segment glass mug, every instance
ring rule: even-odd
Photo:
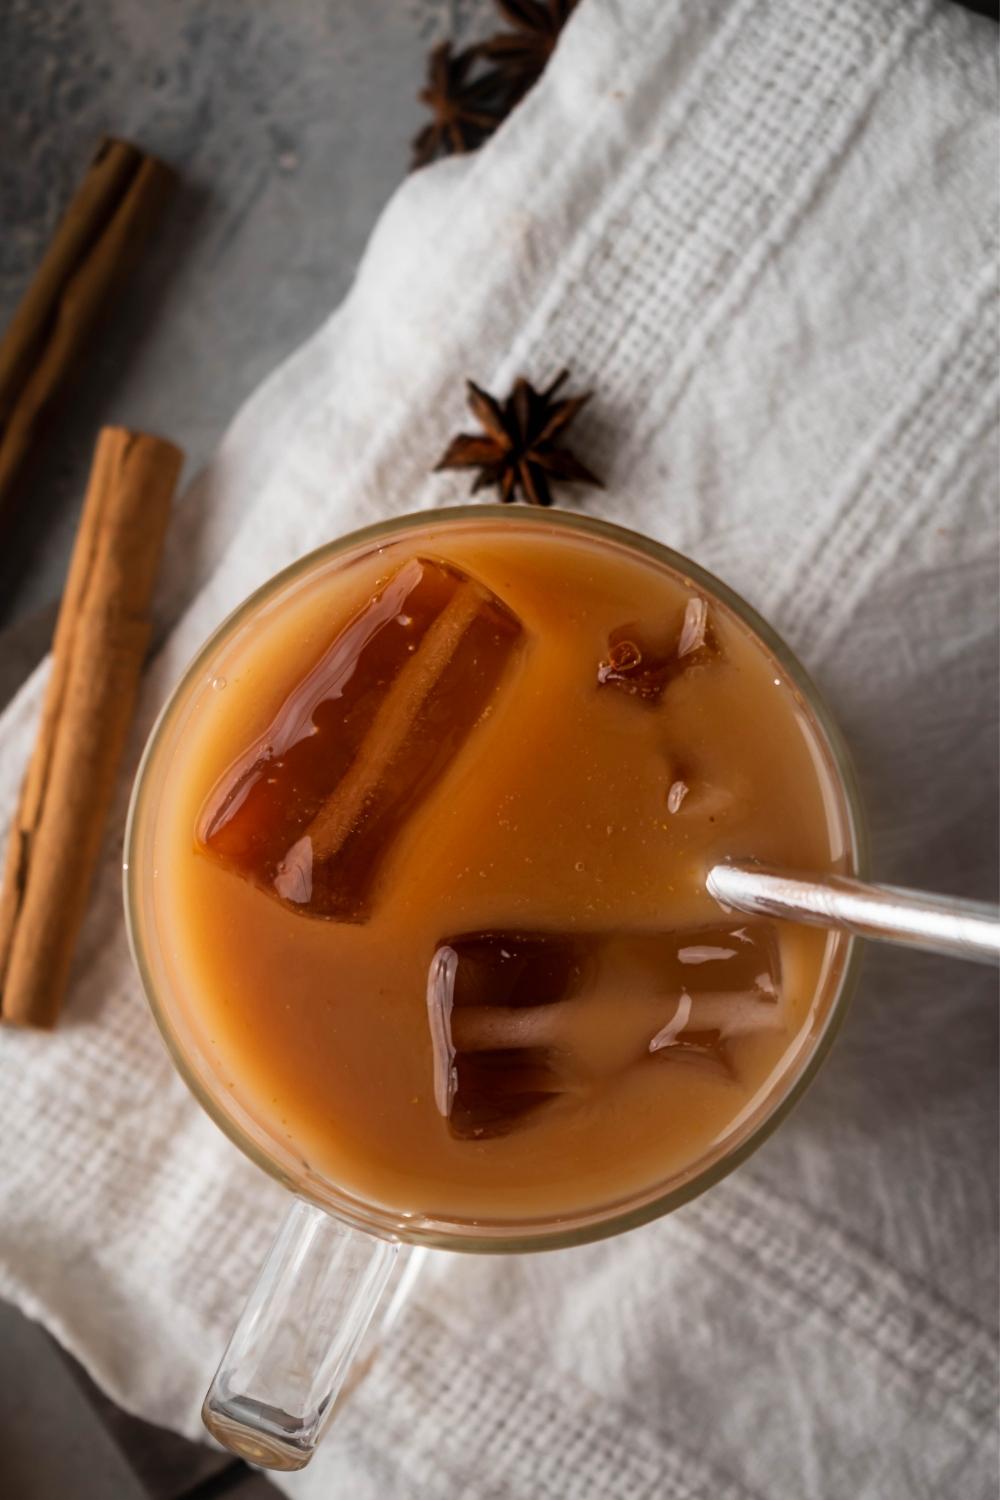
[[[225,667],[225,657],[263,610],[279,605],[307,574],[430,525],[467,525],[510,513],[502,506],[474,505],[401,516],[343,537],[305,557],[269,581],[224,621],[188,668],[154,726],[136,778],[125,837],[125,906],[130,944],[144,989],[173,1061],[200,1104],[243,1152],[295,1195],[204,1402],[203,1421],[227,1448],[256,1464],[282,1471],[306,1465],[339,1400],[364,1373],[379,1341],[403,1304],[426,1249],[504,1253],[560,1248],[623,1232],[665,1214],[716,1183],[757,1148],[789,1111],[819,1068],[845,1011],[857,969],[857,941],[844,935],[835,940],[822,980],[823,998],[797,1062],[726,1140],[683,1172],[626,1199],[546,1222],[462,1222],[404,1215],[362,1200],[302,1164],[291,1147],[271,1137],[223,1084],[173,993],[155,907],[154,855],[162,780],[195,703]],[[518,509],[519,524],[575,532],[663,564],[725,604],[769,652],[805,706],[834,791],[850,873],[866,874],[864,823],[854,777],[842,740],[814,686],[787,647],[738,595],[694,563],[649,539],[600,520],[567,512]]]

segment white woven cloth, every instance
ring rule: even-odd
[[[53,1036],[0,1032],[0,1292],[43,1320],[119,1403],[195,1436],[202,1393],[283,1208],[282,1194],[214,1131],[173,1075],[129,965],[119,910],[120,835],[130,769],[159,702],[209,628],[264,577],[324,539],[394,512],[456,501],[464,480],[427,473],[463,414],[463,375],[498,390],[519,370],[543,380],[565,363],[597,396],[579,425],[579,451],[610,483],[576,503],[670,542],[721,574],[773,620],[818,676],[852,744],[870,808],[875,872],[883,879],[988,897],[995,879],[997,78],[989,25],[926,0],[582,0],[542,83],[483,151],[413,176],[386,209],[347,303],[248,403],[176,518],[160,606],[163,627],[62,1026]],[[597,1247],[512,1259],[439,1257],[310,1471],[279,1483],[308,1500],[660,1500],[907,1500],[990,1497],[996,1490],[996,1009],[991,976],[972,967],[885,950],[872,954],[842,1041],[795,1117],[729,1181],[664,1221]],[[38,673],[0,721],[0,813],[10,812],[43,686]]]

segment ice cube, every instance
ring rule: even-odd
[[[702,666],[720,655],[720,648],[710,620],[708,603],[702,596],[693,596],[687,603],[683,617],[674,631],[669,644],[663,647],[645,640],[635,625],[625,625],[614,630],[609,637],[607,656],[598,664],[597,675],[598,686],[608,684],[649,704],[657,704],[671,681],[694,668]]]
[[[578,991],[588,968],[586,953],[579,954],[575,942],[541,934],[481,933],[463,936],[438,946],[429,969],[427,994],[428,1016],[432,1044],[435,1102],[458,1138],[479,1138],[503,1133],[521,1118],[565,1090],[548,1041],[548,1026],[553,1010]]]
[[[701,1058],[731,1072],[731,1062],[727,1043],[737,1037],[764,1030],[781,1030],[786,1023],[780,988],[780,956],[774,930],[760,923],[729,929],[708,929],[690,935],[677,947],[671,982],[678,986],[675,1012],[648,1044],[649,1054],[669,1054],[671,1059]]]
[[[439,780],[495,695],[501,678],[521,642],[522,628],[513,613],[490,591],[449,564],[416,557],[399,568],[381,589],[340,629],[311,671],[291,690],[262,738],[230,769],[212,795],[199,827],[203,845],[231,868],[302,912],[352,921],[366,918],[381,865],[409,814]]]
[[[438,945],[428,975],[427,1001],[437,1107],[457,1138],[476,1138],[509,1130],[524,1116],[566,1095],[586,1096],[632,1066],[668,1061],[698,1062],[729,1078],[734,1076],[729,1042],[752,1031],[784,1027],[779,952],[773,927],[759,922],[656,933],[602,932],[576,934],[500,931],[465,934]]]

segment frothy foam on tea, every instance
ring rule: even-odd
[[[725,1144],[727,1132],[774,1084],[824,1010],[826,977],[840,949],[825,934],[725,915],[703,890],[706,865],[731,853],[822,871],[842,858],[845,828],[819,739],[800,701],[760,642],[710,593],[626,547],[511,519],[442,524],[431,520],[386,545],[315,565],[223,646],[210,674],[228,689],[199,696],[163,789],[159,827],[158,919],[169,933],[175,984],[203,1049],[244,1109],[310,1167],[360,1197],[408,1214],[502,1222],[600,1208],[685,1173]]]

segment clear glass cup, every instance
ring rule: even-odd
[[[339,1400],[365,1371],[383,1331],[399,1312],[427,1249],[497,1253],[555,1249],[623,1232],[673,1210],[720,1180],[757,1148],[786,1115],[816,1073],[842,1020],[855,979],[858,957],[856,941],[845,935],[833,941],[813,1030],[794,1065],[725,1142],[683,1172],[644,1191],[559,1219],[496,1223],[401,1215],[361,1199],[302,1165],[291,1147],[272,1138],[223,1084],[184,1015],[164,961],[164,934],[157,924],[153,859],[163,775],[182,739],[192,706],[224,669],[227,653],[263,611],[279,605],[305,576],[362,551],[433,525],[466,526],[511,513],[502,506],[476,505],[402,516],[348,535],[303,558],[264,585],[223,622],[187,669],[153,728],[134,786],[125,839],[125,908],[130,943],[145,993],[176,1067],[208,1114],[251,1159],[296,1195],[210,1388],[202,1412],[207,1427],[225,1446],[256,1464],[289,1471],[306,1465]],[[654,541],[600,520],[567,512],[517,509],[518,524],[574,532],[664,564],[728,607],[754,633],[801,697],[824,755],[844,838],[847,873],[866,874],[866,843],[861,805],[846,748],[818,692],[784,642],[737,594],[696,564]]]

